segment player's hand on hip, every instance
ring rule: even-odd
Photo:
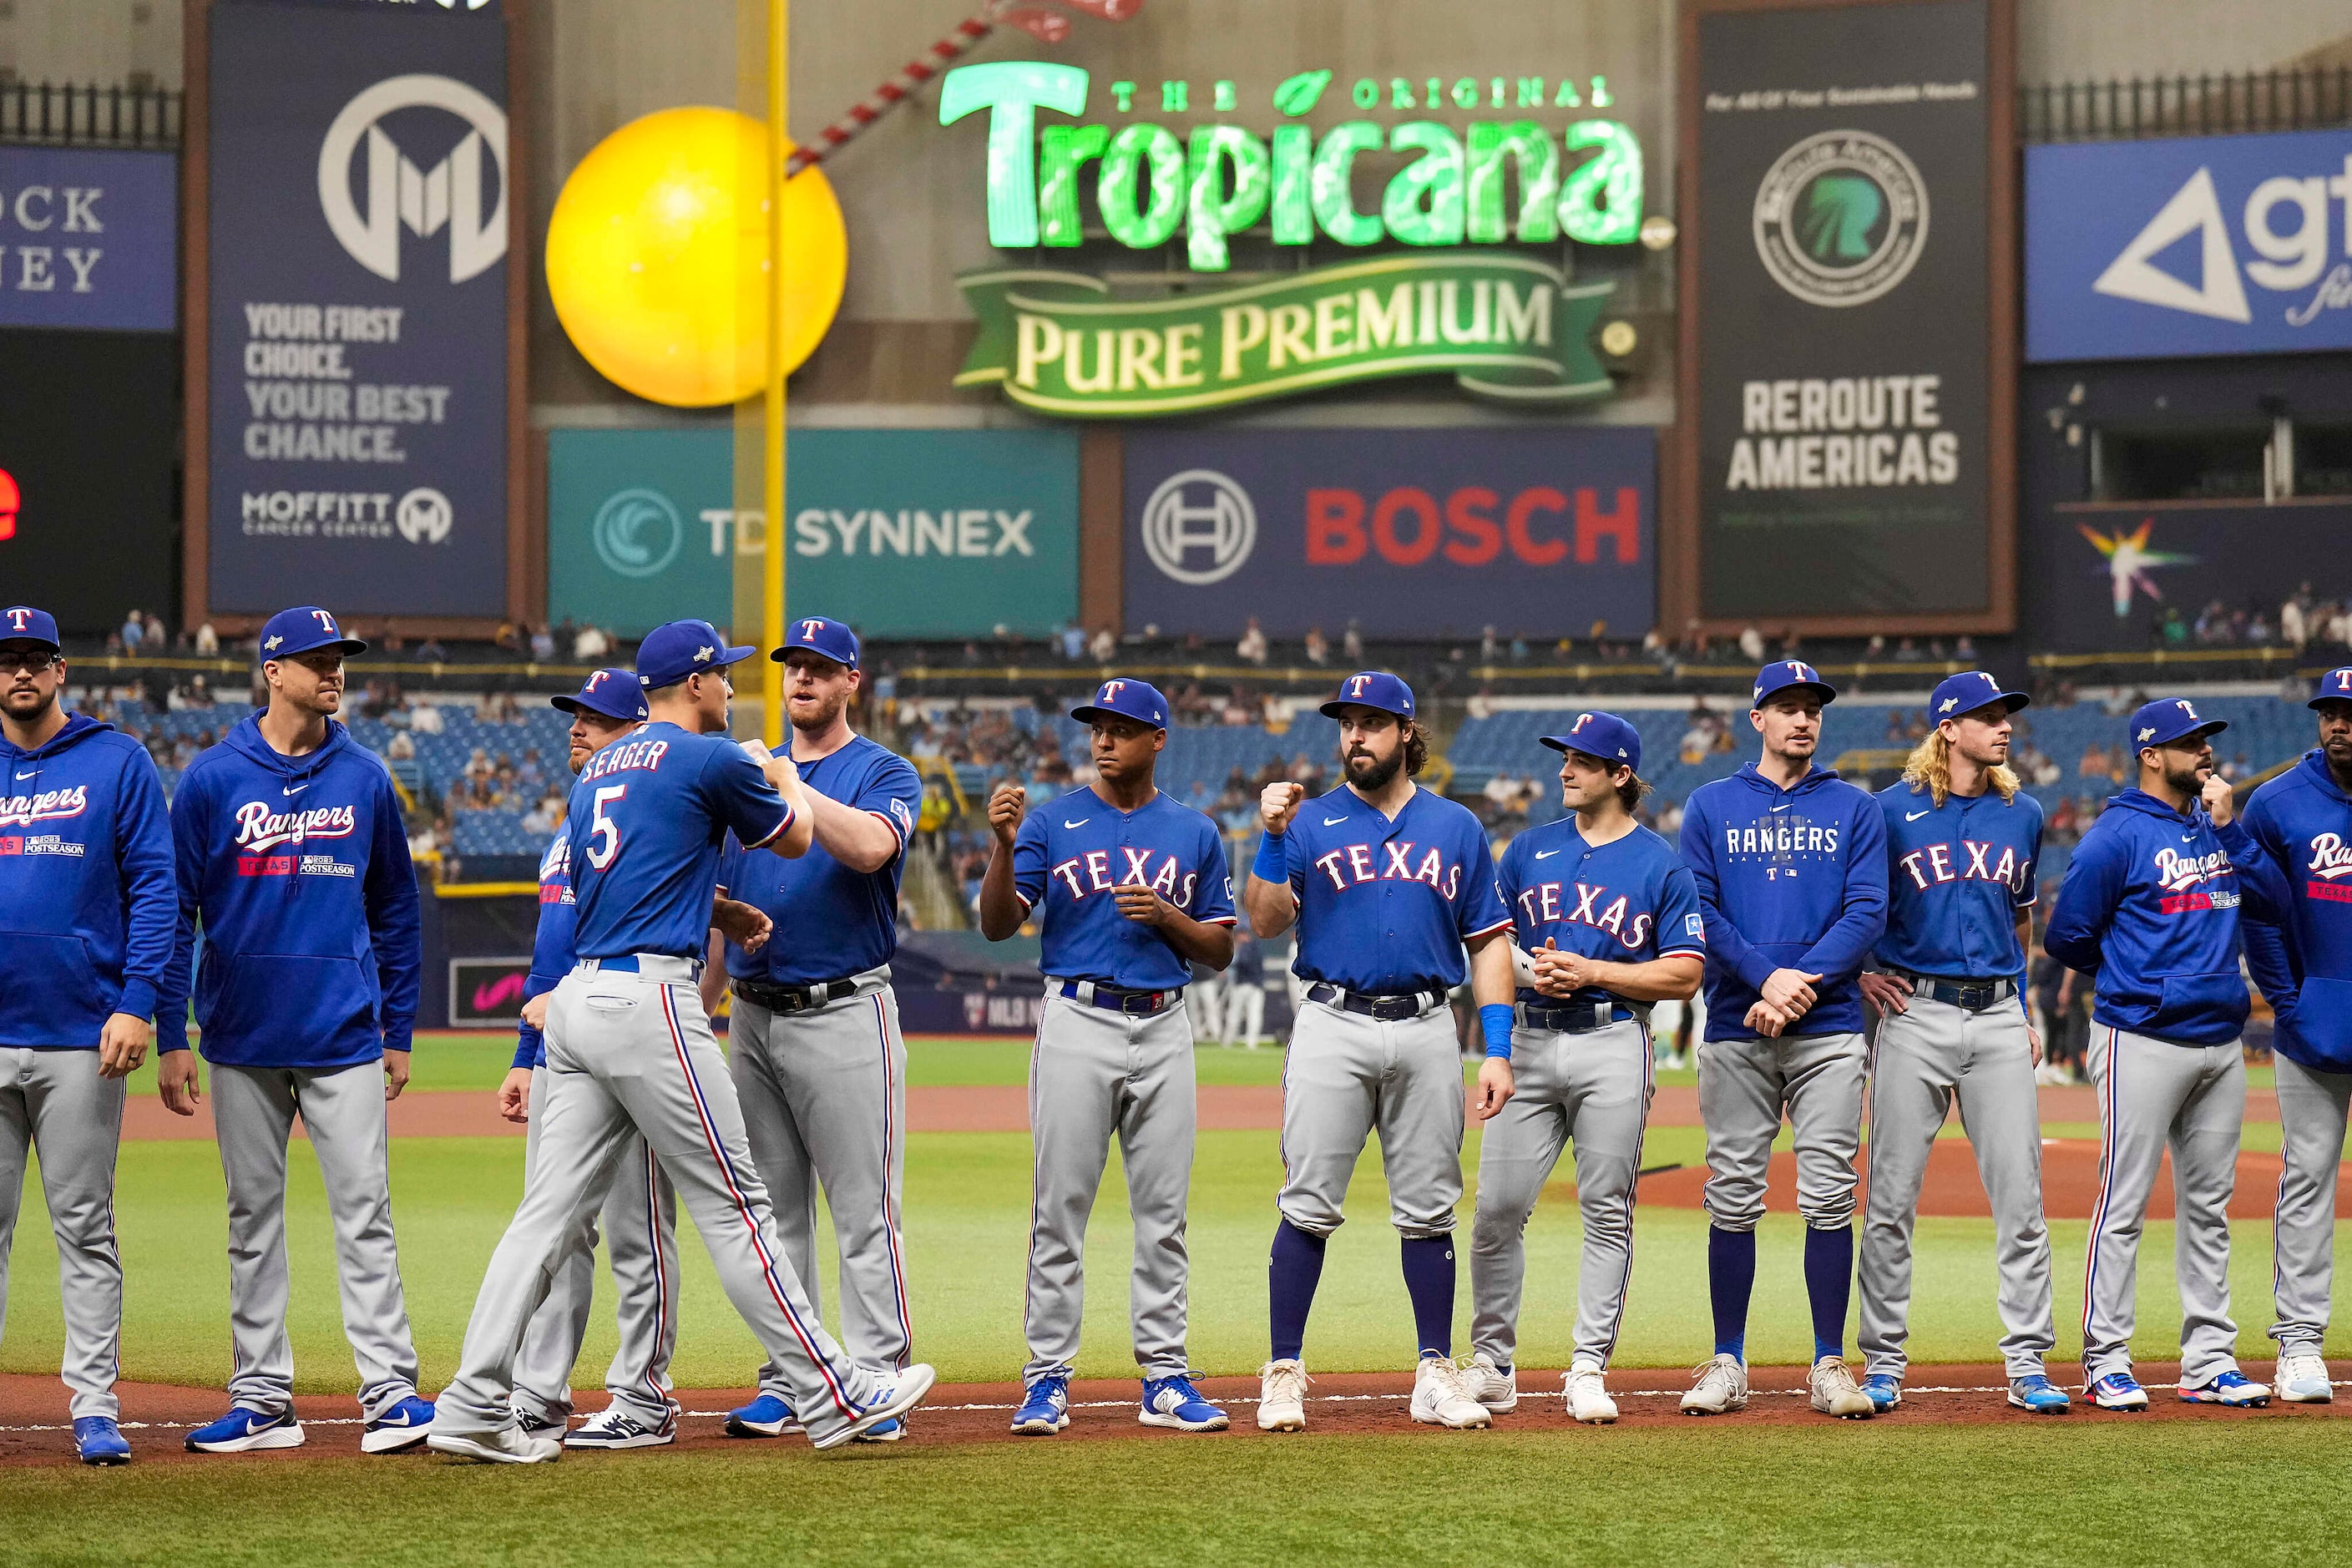
[[[544,1032],[552,992],[544,992],[525,1001],[520,1010],[520,1021],[531,1028]]]
[[[999,783],[992,793],[987,806],[987,815],[991,828],[999,843],[1009,848],[1013,845],[1016,833],[1025,813],[1026,798],[1024,787],[1017,781],[1006,780]]]
[[[1284,781],[1267,784],[1262,792],[1260,805],[1261,819],[1265,830],[1274,833],[1285,832],[1296,816],[1305,797],[1305,786],[1295,782]]]
[[[527,1124],[532,1068],[518,1067],[511,1068],[503,1080],[497,1093],[498,1114],[503,1119],[517,1124]]]
[[[740,947],[747,953],[755,953],[764,946],[772,933],[772,921],[765,911],[751,904],[722,897],[715,899],[712,922],[725,939]]]
[[[1774,970],[1768,977],[1760,991],[1763,1000],[1790,1021],[1801,1016],[1818,1001],[1812,985],[1822,981],[1824,976],[1785,967]]]
[[[1129,920],[1152,926],[1164,925],[1175,908],[1150,888],[1140,883],[1125,883],[1112,889],[1119,912]]]
[[[158,1075],[160,1097],[168,1110],[184,1117],[193,1117],[203,1099],[195,1054],[191,1048],[164,1052],[160,1056]]]
[[[100,1066],[102,1078],[123,1079],[141,1066],[153,1038],[151,1021],[120,1011],[111,1013],[103,1024],[100,1043]]]
[[[1760,1000],[1751,1005],[1746,1016],[1745,1025],[1764,1038],[1778,1038],[1791,1021],[1790,1017],[1768,1002]]]
[[[386,1082],[384,1098],[387,1103],[398,1099],[409,1081],[411,1062],[409,1051],[386,1048],[383,1054],[383,1068]]]
[[[1483,1121],[1491,1120],[1515,1094],[1515,1079],[1509,1059],[1491,1056],[1483,1061],[1476,1077],[1476,1090],[1472,1108],[1476,1121]]]
[[[1864,998],[1882,1016],[1906,1014],[1912,993],[1909,988],[1893,976],[1876,972],[1865,972],[1859,976],[1859,984]]]
[[[2208,777],[2201,789],[2201,799],[2216,828],[2228,826],[2234,817],[2234,794],[2231,784],[2217,773]]]

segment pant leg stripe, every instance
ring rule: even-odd
[[[1628,1185],[1624,1205],[1626,1240],[1626,1257],[1616,1294],[1616,1307],[1602,1350],[1601,1361],[1604,1370],[1611,1361],[1622,1330],[1633,1264],[1633,1222],[1638,1195],[1638,1183],[1648,1114],[1654,1090],[1654,1051],[1647,1026],[1637,1023],[1637,1032],[1642,1043],[1643,1072],[1643,1100],[1634,1156],[1634,1181]]]
[[[646,1364],[643,1381],[647,1393],[656,1404],[667,1404],[668,1394],[662,1379],[664,1356],[661,1349],[669,1329],[674,1283],[667,1268],[662,1250],[658,1203],[658,1160],[649,1142],[646,1146],[646,1242],[650,1248],[656,1278],[656,1301],[653,1345]]]
[[[864,1413],[848,1396],[835,1372],[818,1351],[781,1286],[774,1259],[770,1253],[719,1137],[683,1040],[668,984],[658,986],[663,1015],[709,1146],[736,1208],[746,1226],[768,1289],[806,1353],[819,1372],[838,1411],[852,1419]]]
[[[2083,1322],[2086,1357],[2092,1320],[2097,1297],[2097,1271],[2100,1238],[2107,1215],[2111,1194],[2119,1100],[2117,1092],[2119,1032],[2111,1026],[2104,1100],[2099,1200],[2095,1207],[2087,1245],[2085,1292]]]
[[[1028,1097],[1030,1127],[1033,1140],[1032,1204],[1024,1280],[1024,1331],[1029,1321],[1035,1291],[1034,1258],[1042,1219],[1043,1173],[1043,1151],[1037,1130],[1038,1089],[1044,1027],[1050,997],[1045,1007],[1042,1006],[1029,1066]]]
[[[881,1189],[886,1243],[890,1268],[894,1303],[902,1343],[895,1361],[899,1370],[906,1369],[911,1352],[911,1323],[906,1289],[899,1224],[891,1188],[892,1157],[899,1134],[891,1108],[890,1077],[892,1061],[887,1016],[878,990],[870,996],[877,1024],[883,1075],[882,1106],[884,1140],[881,1176]]]

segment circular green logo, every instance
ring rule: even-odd
[[[663,571],[680,553],[685,530],[676,507],[664,494],[649,489],[633,488],[614,493],[601,504],[592,522],[592,543],[600,561],[613,572],[629,578],[647,578]]]
[[[1835,131],[1807,137],[1780,155],[1760,181],[1753,208],[1754,240],[1766,269],[1783,289],[1807,302],[1828,308],[1848,307],[1877,299],[1897,286],[1917,263],[1928,230],[1927,188],[1915,164],[1894,143],[1868,132]]]

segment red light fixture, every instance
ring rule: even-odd
[[[4,468],[0,468],[0,541],[15,537],[20,501],[20,489],[13,476]]]

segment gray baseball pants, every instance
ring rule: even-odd
[[[1394,1227],[1405,1237],[1430,1238],[1451,1234],[1462,1192],[1460,1152],[1464,1134],[1465,1092],[1452,1011],[1443,1004],[1412,1018],[1388,1023],[1309,1001],[1299,1010],[1284,1065],[1281,1151],[1286,1173],[1276,1208],[1296,1228],[1327,1237],[1343,1223],[1343,1199],[1368,1136],[1378,1130]]]
[[[488,1432],[509,1425],[514,1365],[529,1325],[617,1170],[633,1135],[641,1135],[669,1177],[703,1238],[730,1299],[782,1372],[792,1402],[814,1440],[838,1433],[875,1401],[876,1376],[853,1363],[823,1328],[782,1250],[765,1190],[751,1160],[732,1080],[693,987],[695,966],[684,959],[642,955],[634,973],[583,963],[552,993],[548,1028],[549,1084],[536,1176],[492,1258],[468,1324],[458,1373],[437,1401],[436,1429],[452,1435]]]
[[[2162,1158],[2169,1147],[2175,1179],[2176,1268],[2183,1313],[2181,1342],[2183,1382],[2200,1384],[2235,1367],[2236,1328],[2230,1313],[2228,1204],[2233,1194],[2246,1092],[2240,1041],[2212,1046],[2180,1045],[2099,1025],[2093,1032],[2089,1066],[2098,1095],[2102,1133],[2101,1187],[2090,1230],[2084,1327],[2086,1380],[2131,1369],[2130,1342],[2135,1327],[2137,1256],[2149,1195]]]
[[[1131,1016],[1063,996],[1050,982],[1029,1068],[1029,1108],[1034,1150],[1033,1209],[1024,1303],[1024,1329],[1031,1354],[1023,1381],[1071,1374],[1081,1339],[1084,1237],[1115,1133],[1119,1142],[1134,1231],[1129,1310],[1134,1353],[1147,1378],[1158,1379],[1187,1373],[1187,1205],[1197,1119],[1193,1039],[1188,1008],[1179,1004],[1150,1016]]]
[[[217,1141],[226,1185],[234,1373],[227,1388],[236,1406],[275,1415],[291,1407],[294,1363],[286,1324],[289,1289],[285,1232],[288,1148],[294,1119],[299,1113],[320,1168],[333,1224],[343,1322],[360,1379],[360,1401],[370,1421],[416,1392],[418,1368],[398,1268],[390,1202],[384,1073],[380,1059],[329,1070],[212,1065],[212,1097]]]
[[[10,1258],[30,1150],[38,1154],[44,1195],[58,1248],[65,1340],[61,1376],[70,1394],[71,1417],[115,1417],[123,1278],[114,1232],[112,1190],[126,1084],[101,1077],[96,1048],[0,1048],[0,1339],[5,1337]]]
[[[1857,1032],[1748,1039],[1705,1040],[1698,1051],[1698,1085],[1709,1172],[1702,1200],[1713,1226],[1730,1231],[1752,1231],[1764,1215],[1770,1151],[1785,1112],[1793,1131],[1800,1213],[1811,1228],[1834,1229],[1850,1224],[1854,1213],[1861,1118],[1867,1054],[1863,1036]]]
[[[1577,1290],[1574,1363],[1606,1368],[1622,1324],[1633,1258],[1633,1220],[1641,1153],[1654,1084],[1648,1033],[1638,1020],[1581,1034],[1519,1028],[1513,1037],[1514,1097],[1485,1125],[1472,1235],[1473,1346],[1505,1369],[1513,1365],[1525,1268],[1524,1229],[1564,1147],[1572,1142],[1583,1240]]]
[[[906,1052],[886,971],[856,994],[810,1011],[775,1013],[738,997],[731,1011],[730,1061],[754,1162],[768,1193],[785,1254],[816,1312],[822,1313],[815,1208],[820,1184],[835,1228],[842,1274],[841,1341],[851,1356],[868,1370],[891,1373],[908,1364],[911,1332],[900,1215],[903,1191]],[[772,1363],[760,1369],[761,1391],[788,1399],[779,1368]]]
[[[1878,1026],[1871,1079],[1868,1192],[1859,1258],[1860,1342],[1867,1373],[1902,1376],[1906,1369],[1916,1208],[1931,1150],[1955,1098],[1995,1222],[2002,1356],[2010,1380],[2042,1373],[2055,1340],[2050,1248],[2042,1194],[2038,1100],[2025,1019],[2014,998],[1977,1013],[1916,994],[1903,1013],[1886,1015]]]
[[[2352,1075],[2317,1071],[2279,1055],[2274,1057],[2284,1158],[2274,1217],[2274,1303],[2277,1321],[2269,1334],[2282,1348],[2320,1353],[2329,1320],[2337,1183],[2346,1143],[2348,1105],[2352,1105]]]
[[[601,1209],[615,1288],[619,1344],[605,1380],[611,1400],[656,1426],[665,1419],[671,1403],[669,1371],[677,1340],[678,1269],[675,1191],[640,1137],[627,1141]],[[531,1320],[515,1366],[515,1405],[527,1421],[537,1425],[560,1424],[573,1412],[569,1380],[583,1341],[592,1304],[598,1227],[593,1213],[575,1235],[573,1248],[555,1271],[547,1300]],[[531,1117],[527,1125],[526,1188],[536,1179],[549,1073],[542,1066],[532,1070]]]

